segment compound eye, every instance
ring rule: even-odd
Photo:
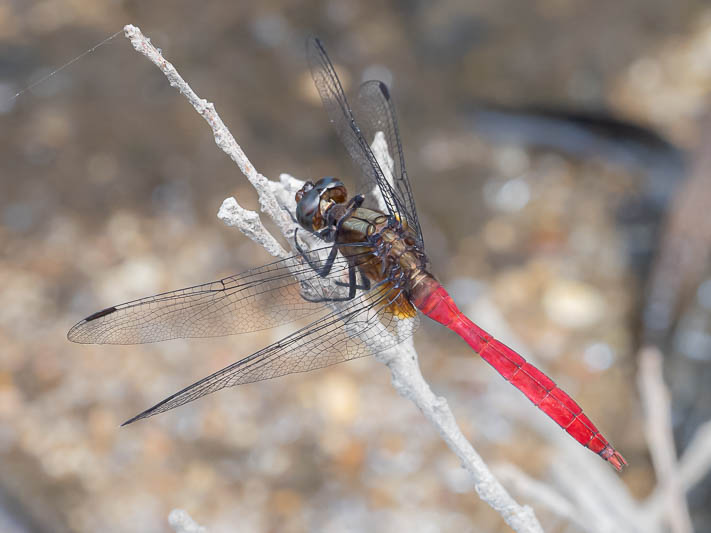
[[[297,220],[302,227],[308,230],[314,230],[313,226],[314,218],[318,211],[320,199],[320,191],[317,187],[304,192],[298,202],[296,210],[296,216]]]
[[[318,180],[315,185],[315,188],[322,190],[324,190],[328,188],[334,181],[338,181],[333,177],[325,177]]]
[[[314,188],[314,184],[310,181],[306,181],[300,190],[296,193],[295,198],[295,202],[299,203],[303,197],[304,194]]]
[[[321,192],[321,198],[327,200],[331,200],[337,203],[344,203],[347,199],[347,191],[343,182],[333,177],[326,177],[319,180],[314,187]]]

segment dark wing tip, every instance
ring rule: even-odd
[[[387,86],[384,82],[378,80],[378,82],[379,88],[381,92],[386,100],[391,100],[389,88]]]
[[[121,427],[131,424],[139,420],[151,417],[155,415],[172,409],[187,402],[178,403],[166,408],[164,406],[187,391],[193,388],[194,386],[207,380],[210,376],[201,380],[172,395],[154,405],[131,418],[121,424]]]
[[[140,419],[141,417],[141,415],[137,415],[133,417],[122,423],[121,423],[120,427],[123,427],[128,425]]]
[[[92,314],[83,320],[82,322],[89,322],[107,315],[117,311],[117,307],[113,306],[99,311]]]
[[[158,406],[154,406],[138,414],[122,423],[120,427],[126,426],[144,418],[148,418],[153,414],[152,411]]]
[[[319,49],[323,49],[324,48],[321,40],[318,36],[311,34],[309,34],[306,39],[305,42],[307,50],[310,46],[314,46]]]
[[[84,344],[93,342],[82,337],[82,326],[97,319],[108,315],[117,311],[116,307],[112,306],[104,309],[92,314],[79,322],[72,327],[67,334],[67,338],[69,341]]]

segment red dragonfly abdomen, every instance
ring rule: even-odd
[[[427,278],[414,288],[411,302],[426,315],[457,333],[486,361],[491,365],[508,381],[520,390],[538,407],[556,422],[577,441],[599,455],[619,471],[628,464],[622,455],[614,449],[585,414],[579,405],[547,376],[517,353],[481,329],[461,312],[445,289],[433,278]]]

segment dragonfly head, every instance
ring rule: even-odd
[[[314,183],[307,181],[304,185],[296,194],[295,198],[297,203],[296,212],[296,219],[302,227],[310,231],[317,231],[325,227],[328,223],[327,211],[334,205],[345,203],[347,199],[347,190],[341,181],[332,177],[325,177]]]

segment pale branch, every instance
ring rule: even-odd
[[[173,509],[170,513],[168,518],[170,526],[174,529],[175,533],[207,533],[207,529],[205,527],[198,525],[186,511],[181,509]]]
[[[375,135],[371,148],[375,157],[384,173],[386,178],[391,185],[394,186],[393,172],[394,166],[394,161],[390,154],[386,139],[384,133],[379,131]],[[387,207],[383,197],[379,192],[377,185],[374,183],[370,194],[377,201],[378,207],[381,211],[386,211]]]
[[[493,475],[481,458],[461,432],[444,398],[438,397],[433,393],[422,376],[418,365],[416,353],[411,339],[385,351],[379,349],[377,345],[371,347],[377,359],[387,365],[391,372],[393,384],[399,394],[413,401],[438,431],[443,439],[459,458],[463,466],[469,472],[479,497],[497,511],[514,531],[524,533],[541,533],[542,529],[530,507],[519,505]],[[182,93],[211,126],[217,143],[238,165],[258,193],[261,209],[273,219],[288,242],[292,242],[296,222],[289,214],[295,207],[294,195],[303,182],[284,174],[280,175],[280,182],[270,181],[257,172],[216,113],[213,105],[198,97],[172,66],[140,31],[136,26],[127,25],[124,31],[136,50],[145,55],[164,72],[170,83]],[[284,252],[275,239],[262,224],[257,215],[240,207],[234,199],[227,199],[220,210],[219,218],[226,224],[237,227],[255,242],[265,247],[273,255],[281,256]],[[373,148],[379,156],[379,163],[392,174],[392,160],[388,153],[387,144],[383,135],[376,135]],[[300,232],[307,248],[315,243],[306,232]]]
[[[711,471],[711,420],[700,426],[680,459],[678,467],[678,482],[682,491],[687,493]],[[665,501],[669,490],[663,483],[658,483],[651,495],[645,500],[642,509],[643,514],[651,520],[659,521],[666,511]]]
[[[586,520],[577,507],[565,496],[547,484],[531,477],[514,465],[507,463],[501,463],[493,466],[494,471],[498,478],[517,493],[540,506],[575,525],[582,531],[593,533],[599,533],[593,529],[593,524]]]
[[[462,465],[469,473],[474,483],[474,487],[479,497],[499,513],[513,530],[519,532],[539,532],[543,531],[532,509],[528,506],[521,506],[516,502],[491,472],[487,465],[462,433],[445,399],[434,394],[422,375],[418,363],[418,358],[411,339],[393,348],[376,354],[375,358],[388,366],[391,372],[391,378],[393,385],[400,395],[415,403],[427,419],[438,431],[441,437],[460,460]]]
[[[216,144],[236,163],[258,193],[261,210],[269,215],[285,235],[293,227],[292,220],[279,206],[274,196],[270,191],[267,178],[260,174],[251,163],[221,119],[216,112],[213,104],[204,99],[199,98],[170,62],[164,59],[160,50],[152,45],[150,39],[144,36],[138,27],[131,25],[125,25],[124,30],[125,36],[130,40],[135,50],[144,55],[160,69],[167,78],[171,86],[177,88],[195,109],[206,121],[212,130]]]
[[[646,347],[641,350],[639,357],[639,370],[638,383],[645,415],[645,432],[659,484],[665,488],[664,508],[672,533],[691,533],[693,530],[684,492],[679,482],[677,460],[672,427],[669,393],[664,383],[662,373],[662,355],[656,347]]]
[[[687,492],[711,471],[711,421],[707,421],[698,428],[693,438],[682,455],[679,466],[679,479],[683,489]]]
[[[235,198],[231,197],[224,200],[218,212],[218,218],[223,221],[227,226],[236,227],[246,236],[256,243],[265,248],[265,250],[273,256],[283,258],[287,257],[288,253],[283,249],[279,243],[263,224],[259,216],[256,212],[242,208]]]
[[[577,514],[588,525],[588,530],[597,533],[655,533],[659,530],[649,526],[639,511],[639,507],[617,474],[607,468],[602,468],[590,462],[595,457],[587,454],[560,453],[551,464],[551,479],[560,492],[575,506]]]

